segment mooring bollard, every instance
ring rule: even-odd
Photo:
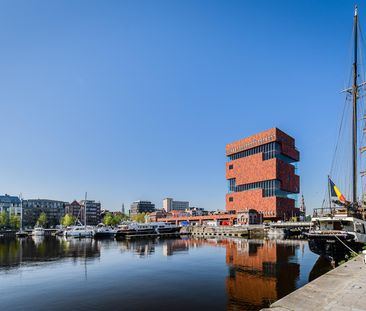
[[[366,265],[366,250],[363,250],[362,252],[364,256],[364,262]]]

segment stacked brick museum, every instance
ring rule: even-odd
[[[290,136],[277,128],[271,129],[226,145],[226,152],[227,160],[226,167],[226,178],[228,181],[228,192],[226,195],[226,210],[240,212],[245,211],[254,210],[263,215],[263,219],[274,220],[287,220],[293,217],[299,216],[299,210],[296,206],[297,195],[300,189],[300,179],[296,172],[296,164],[299,160],[299,153],[295,146],[295,140]]]

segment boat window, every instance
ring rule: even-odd
[[[363,233],[364,235],[365,231],[365,227],[364,224],[356,222],[355,226],[356,228],[356,232],[359,233]]]
[[[336,230],[342,230],[343,227],[341,223],[339,222],[334,222],[334,224],[333,229]]]
[[[344,226],[349,226],[350,224],[350,222],[348,221],[341,221],[341,224]]]

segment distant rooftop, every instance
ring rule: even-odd
[[[3,195],[0,195],[0,203],[5,203],[20,204],[21,201],[20,200],[18,196],[11,196],[7,194]]]

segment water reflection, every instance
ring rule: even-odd
[[[130,241],[130,240],[124,241],[120,241],[116,242],[119,243],[122,252],[132,252],[139,257],[146,257],[152,255],[155,251],[155,245],[158,243],[154,240],[142,240],[136,239],[138,240],[134,240]]]
[[[41,305],[29,306],[28,301],[15,291],[11,291],[9,285],[33,287],[33,273],[39,273],[39,269],[35,271],[27,270],[31,277],[24,278],[27,282],[12,276],[12,271],[36,263],[55,263],[66,258],[81,263],[72,267],[64,260],[64,265],[52,265],[53,278],[58,280],[56,284],[49,280],[53,286],[42,289],[50,304],[56,306],[53,310],[63,310],[70,308],[77,310],[90,310],[90,305],[94,305],[93,310],[122,309],[118,299],[123,298],[123,310],[142,310],[147,308],[146,301],[139,298],[148,297],[149,310],[161,310],[167,305],[175,305],[175,310],[199,309],[205,308],[215,310],[259,310],[291,292],[314,278],[331,269],[327,261],[323,261],[309,251],[307,241],[291,240],[205,239],[187,238],[183,239],[115,241],[95,241],[91,239],[69,239],[51,238],[31,238],[16,240],[0,240],[0,292],[8,290],[8,296],[0,297],[0,303],[11,305],[13,310],[44,310]],[[68,301],[63,299],[63,294],[72,296],[75,289],[79,293],[74,298],[74,305],[68,305]],[[68,269],[80,269],[86,276],[81,279],[79,274],[69,273],[69,280],[65,274]],[[7,271],[7,280],[1,281],[1,274]],[[183,301],[186,303],[176,305],[174,301]],[[87,269],[89,263],[93,263],[93,268]]]
[[[228,309],[233,310],[239,305],[248,309],[257,306],[266,306],[296,289],[296,283],[300,274],[300,267],[299,263],[289,261],[290,257],[295,256],[295,250],[302,246],[298,242],[287,244],[283,244],[279,241],[240,241],[242,242],[227,245],[227,250],[226,261],[229,266],[229,276],[226,280],[229,299]]]
[[[73,239],[68,240],[63,238],[45,237],[37,237],[39,236],[20,239],[4,239],[0,240],[0,269],[11,269],[16,268],[22,264],[30,263],[49,262],[56,261],[65,258],[73,258],[76,260],[79,258],[96,258],[100,256],[100,252],[97,242],[91,239],[85,239],[81,240]]]

